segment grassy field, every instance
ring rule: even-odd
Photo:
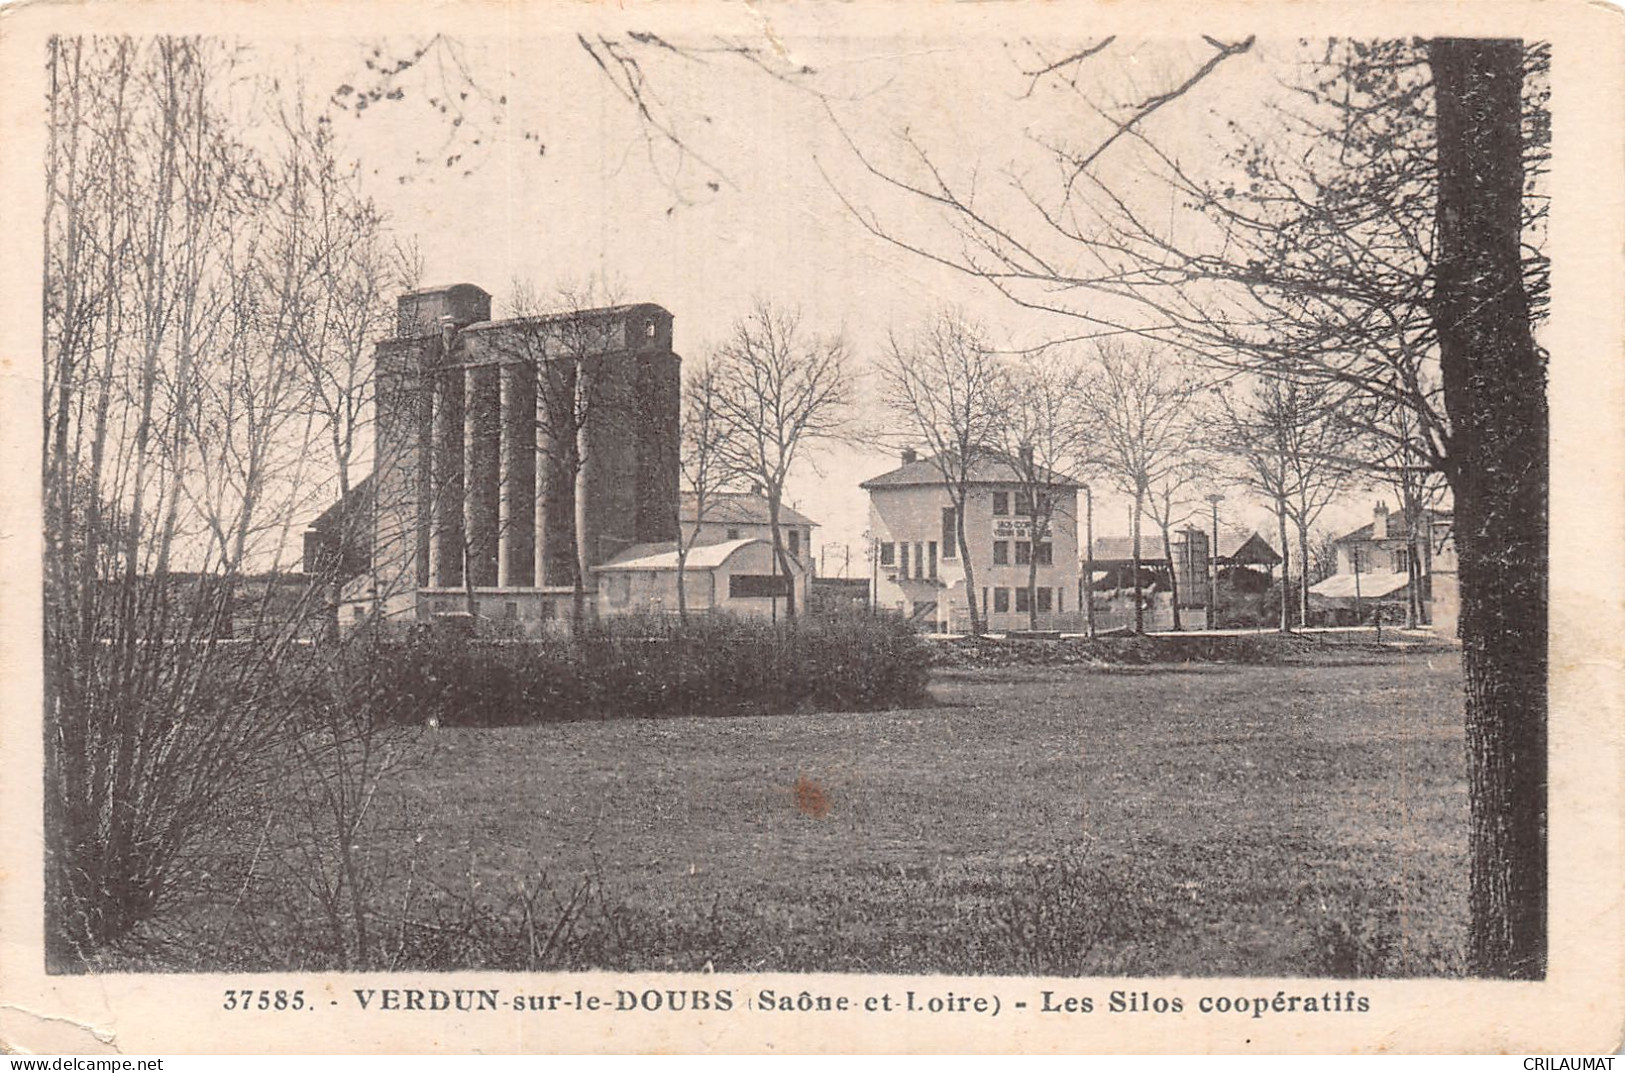
[[[398,926],[401,965],[992,973],[1415,975],[1459,974],[1465,929],[1465,800],[1458,656],[1435,652],[1275,666],[1210,665],[937,671],[933,707],[874,713],[587,722],[498,729],[437,729],[415,739],[410,764],[371,807],[381,823],[371,862],[380,931]]]

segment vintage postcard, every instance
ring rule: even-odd
[[[1597,3],[568,3],[262,3],[16,4],[0,10],[5,426],[0,1047],[15,1054],[1016,1051],[1613,1053],[1625,1035],[1620,694],[1625,616],[1625,14]]]

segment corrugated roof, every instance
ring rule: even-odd
[[[769,505],[766,496],[751,492],[721,492],[708,495],[704,522],[720,524],[739,523],[769,525]],[[786,504],[781,504],[780,513],[781,525],[818,527],[818,523]],[[696,499],[692,493],[683,493],[680,502],[680,521],[687,523],[697,521]]]
[[[677,546],[674,541],[633,545],[606,562],[595,567],[595,571],[675,571],[678,566]],[[754,538],[747,538],[720,543],[695,546],[688,551],[685,569],[692,570],[712,569],[721,565],[736,552],[750,544],[762,544],[770,547],[769,542]]]
[[[861,483],[860,488],[869,489],[943,484],[943,476],[934,459],[927,457],[905,464]],[[979,454],[969,467],[969,481],[975,484],[1023,484],[1020,472],[1015,463],[1007,457],[991,452]],[[1038,466],[1039,478],[1054,487],[1071,488],[1082,487],[1081,482]]]

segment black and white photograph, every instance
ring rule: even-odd
[[[6,692],[0,1046],[23,1053],[555,1050],[1613,1050],[1621,1044],[1621,613],[1625,20],[1587,5],[1237,6],[1003,5],[637,4],[21,7],[0,19],[6,235]]]

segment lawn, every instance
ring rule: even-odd
[[[904,711],[717,719],[630,720],[427,734],[403,792],[423,836],[417,868],[446,880],[466,874],[494,890],[543,869],[560,885],[591,875],[640,938],[611,958],[638,967],[982,972],[1032,969],[1161,974],[1442,972],[1457,971],[1464,930],[1466,808],[1457,656],[1437,653],[1354,665],[1153,667],[1116,670],[1024,669],[939,673],[932,683],[938,706]]]
[[[1405,975],[1459,974],[1465,933],[1466,823],[1459,657],[1436,651],[1316,664],[1013,668],[936,672],[931,707],[887,712],[589,721],[512,728],[427,730],[410,743],[410,761],[373,803],[374,938],[396,951],[385,966],[995,973]],[[232,965],[313,966],[321,957],[302,941],[277,956],[233,950]],[[292,934],[263,917],[216,934]]]

